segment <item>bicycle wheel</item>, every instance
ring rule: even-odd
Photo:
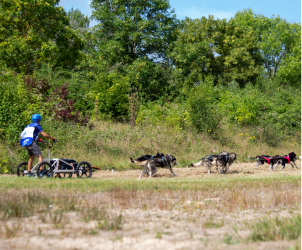
[[[78,178],[82,178],[84,174],[88,178],[90,178],[92,175],[92,168],[90,164],[90,163],[84,161],[79,163],[76,169],[76,174]]]
[[[49,162],[44,161],[40,163],[37,168],[37,176],[40,178],[45,177],[43,178],[49,177],[53,177],[54,173],[53,171],[53,167],[51,166]]]
[[[17,176],[20,177],[24,177],[26,175],[28,167],[26,166],[28,166],[28,162],[22,162],[17,168]]]

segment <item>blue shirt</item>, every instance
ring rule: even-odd
[[[42,126],[38,123],[32,123],[27,126],[26,127],[20,135],[21,137],[20,143],[22,147],[29,146],[34,142],[32,141],[36,141],[38,137],[39,133],[43,131]]]
[[[37,138],[39,134],[39,133],[43,131],[42,126],[38,123],[32,123],[27,126],[28,127],[35,127],[34,133],[33,135],[33,139],[35,142]]]

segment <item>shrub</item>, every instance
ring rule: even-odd
[[[149,102],[144,105],[140,105],[140,110],[136,120],[136,124],[141,125],[149,125],[160,126],[164,124],[177,130],[181,130],[190,126],[190,120],[189,113],[187,109],[185,104],[179,104],[165,103],[162,106],[158,100],[157,102]]]
[[[85,125],[88,123],[88,117],[82,117],[81,113],[77,111],[76,111],[74,106],[74,102],[72,99],[68,99],[69,89],[68,90],[69,84],[66,82],[61,86],[56,87],[50,96],[48,100],[50,109],[49,112],[51,114],[57,119],[64,121],[62,122],[72,121],[78,124]]]
[[[204,132],[210,134],[215,133],[219,127],[219,124],[222,119],[222,117],[217,105],[217,101],[215,97],[216,93],[216,89],[214,88],[212,83],[200,83],[191,93],[188,100],[189,108],[190,106],[189,112],[192,124],[199,132]]]
[[[7,140],[8,143],[15,143],[19,139],[19,135],[27,124],[27,121],[33,105],[29,102],[28,93],[25,87],[21,76],[18,75],[11,72],[8,72],[0,74],[0,97],[1,95],[0,103],[0,138]]]
[[[8,155],[7,151],[4,147],[0,145],[0,174],[3,174],[10,173],[10,171],[8,165]]]
[[[96,116],[102,118],[112,118],[118,120],[123,120],[128,119],[129,105],[129,100],[127,95],[129,92],[129,79],[118,74],[114,73],[101,72],[96,82],[94,83],[92,96],[94,96],[95,104]]]

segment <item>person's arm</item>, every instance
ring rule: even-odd
[[[50,139],[55,140],[55,138],[50,136],[43,131],[41,131],[40,134],[44,137]]]

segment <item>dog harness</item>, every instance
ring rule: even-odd
[[[262,157],[268,162],[266,163],[270,164],[270,162],[271,158]]]
[[[285,156],[282,157],[286,159],[287,159],[288,163],[290,163],[291,159],[290,161],[289,155]]]

